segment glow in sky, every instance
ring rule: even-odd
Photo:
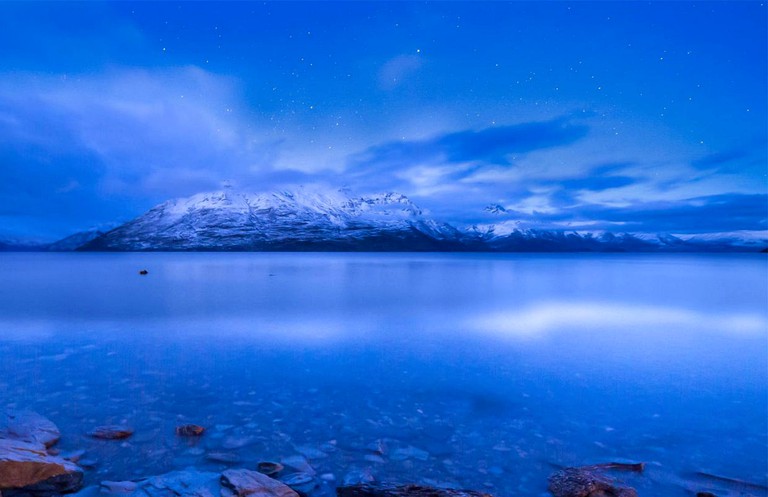
[[[768,213],[768,69],[766,4],[757,2],[261,2],[119,2],[0,2],[0,234],[54,239],[98,224],[129,220],[165,199],[219,189],[225,180],[244,190],[259,191],[318,183],[364,193],[391,189],[405,194],[438,219],[459,224],[490,221],[485,205],[498,204],[506,209],[505,219],[543,228],[682,233],[766,230]]]

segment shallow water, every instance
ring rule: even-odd
[[[87,483],[137,478],[189,466],[215,470],[303,454],[320,476],[336,483],[364,472],[389,481],[412,481],[485,490],[498,496],[546,495],[546,477],[558,466],[629,460],[648,463],[644,477],[628,477],[643,495],[684,496],[691,490],[718,490],[720,495],[766,495],[762,489],[737,485],[694,474],[698,471],[766,486],[768,469],[768,258],[757,255],[240,254],[74,254],[0,254],[0,407],[27,407],[50,417],[62,430],[61,450],[86,450]],[[126,442],[96,441],[85,435],[93,426],[125,421],[137,430]],[[173,427],[187,421],[209,427],[199,442],[176,438]],[[238,458],[236,464],[209,460],[211,452]]]

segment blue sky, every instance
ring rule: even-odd
[[[277,2],[255,3],[159,2],[0,2],[0,235],[52,239],[94,226],[131,219],[165,199],[218,189],[226,180],[241,190],[260,191],[317,183],[363,193],[394,189],[407,195],[438,219],[461,224],[511,220],[523,227],[641,232],[700,233],[767,229],[768,205],[768,70],[766,6],[763,2]],[[493,216],[483,209],[491,203],[505,207],[506,214]]]

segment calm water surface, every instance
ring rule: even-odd
[[[209,470],[254,466],[256,461],[305,458],[329,488],[367,474],[382,480],[413,481],[486,490],[498,496],[546,496],[546,478],[556,467],[622,460],[646,461],[646,475],[630,479],[643,495],[682,496],[710,488],[721,495],[764,495],[768,476],[768,262],[764,256],[618,255],[216,254],[0,254],[0,407],[27,407],[46,415],[62,428],[62,451],[86,450],[87,483],[137,478],[191,466]],[[136,435],[124,442],[97,442],[85,434],[96,425],[121,422],[134,426]],[[209,427],[197,443],[174,437],[174,426],[190,422]],[[704,476],[700,472],[753,483],[752,488]],[[232,464],[211,459],[230,457]]]

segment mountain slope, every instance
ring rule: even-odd
[[[757,252],[768,245],[765,233],[725,233],[705,235],[686,235],[596,232],[530,229],[523,228],[502,206],[492,205],[484,210],[499,220],[492,224],[482,224],[459,230],[447,224],[434,221],[404,195],[396,193],[356,196],[345,190],[322,190],[314,188],[252,194],[229,190],[199,194],[186,198],[171,200],[157,206],[135,219],[103,234],[88,232],[69,237],[51,246],[51,250],[146,251],[459,251],[514,252],[708,252],[732,251]]]
[[[392,193],[362,197],[352,195],[344,191],[324,191],[300,189],[296,191],[252,194],[229,191],[197,194],[191,197],[169,201],[155,207],[143,215],[82,245],[81,250],[251,250],[256,251],[279,250],[451,250],[460,248],[461,234],[449,225],[438,223],[424,216],[421,210],[404,195]]]

